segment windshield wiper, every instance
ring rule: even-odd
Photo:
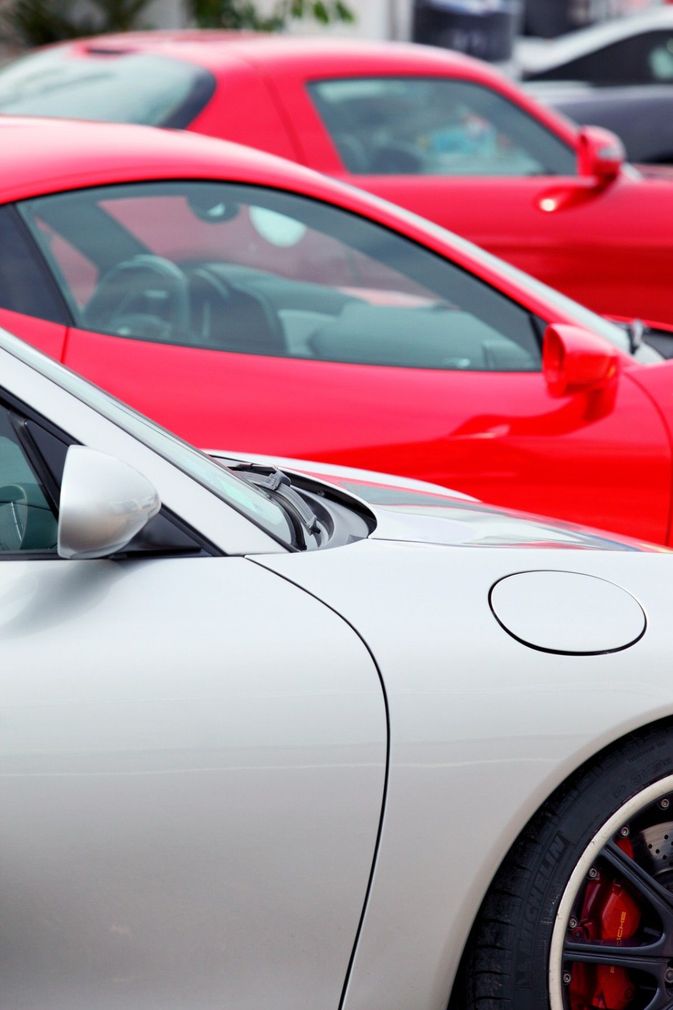
[[[628,338],[630,354],[634,355],[643,343],[644,334],[647,332],[647,327],[640,319],[634,319],[622,324]]]
[[[283,507],[292,524],[300,546],[308,547],[307,536],[319,537],[323,530],[313,510],[293,487],[289,476],[279,469],[261,464],[245,463],[239,466],[232,467],[244,480],[265,491]]]

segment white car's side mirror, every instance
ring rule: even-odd
[[[60,557],[68,559],[86,559],[106,557],[125,547],[160,510],[161,504],[158,493],[150,481],[130,466],[120,460],[84,446],[71,446],[67,454],[61,487],[57,549]]]

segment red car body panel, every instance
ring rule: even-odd
[[[643,180],[628,168],[610,185],[598,185],[593,178],[576,175],[511,177],[348,174],[306,88],[309,82],[342,78],[399,76],[448,78],[474,82],[494,91],[538,121],[572,150],[577,150],[577,129],[560,115],[540,105],[491,67],[447,50],[400,44],[252,36],[216,31],[139,33],[95,39],[95,53],[90,56],[87,41],[68,44],[72,58],[100,58],[100,51],[150,52],[199,65],[214,74],[217,84],[213,97],[189,125],[190,130],[229,139],[291,158],[402,205],[464,236],[601,313],[673,322],[673,289],[669,280],[673,266],[670,225],[673,220],[673,188],[668,180]]]
[[[664,391],[673,379],[673,363],[643,365],[621,353],[622,374],[611,389],[552,398],[542,372],[488,372],[376,366],[207,350],[89,332],[0,309],[0,323],[200,446],[308,458],[392,472],[438,482],[492,502],[614,530],[643,539],[670,542],[672,458],[669,418],[673,418],[673,403]],[[4,159],[0,176],[0,204],[70,189],[156,179],[217,179],[269,187],[310,196],[394,229],[472,272],[548,322],[577,324],[577,319],[512,274],[434,226],[302,168],[261,153],[199,137],[126,126],[19,120],[0,123]]]
[[[617,400],[607,416],[589,424],[587,397],[575,397],[566,402],[551,402],[541,374],[511,373],[506,381],[497,373],[466,373],[356,365],[285,359],[167,347],[71,330],[64,362],[202,447],[233,445],[243,451],[291,456],[395,473],[453,487],[487,501],[533,512],[591,520],[593,525],[657,541],[665,541],[669,522],[670,448],[657,409],[625,375],[619,385]],[[476,404],[498,404],[500,411],[475,410]]]

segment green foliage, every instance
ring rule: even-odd
[[[11,39],[28,46],[42,45],[65,39],[107,32],[126,31],[138,26],[138,18],[150,0],[90,0],[92,10],[90,14],[74,13],[76,0],[10,0],[0,11],[0,38]]]
[[[78,0],[9,0],[0,6],[0,40],[13,40],[26,46],[37,46],[75,37],[130,30],[139,26],[140,15],[152,0],[89,0],[90,13],[82,13]],[[184,0],[189,14],[199,27],[214,28],[249,29],[263,31],[281,31],[292,19],[311,18],[324,25],[334,22],[354,22],[354,15],[345,0],[277,0],[270,13],[265,15],[259,13],[255,0]]]
[[[143,11],[151,0],[89,0],[99,9],[101,22],[103,26],[102,30],[106,32],[123,32],[139,27],[139,18]]]
[[[324,25],[334,22],[354,22],[354,14],[344,0],[277,0],[269,15],[260,15],[254,0],[186,0],[190,15],[199,27],[208,28],[246,29],[261,31],[277,31],[283,29],[292,19],[311,18]]]
[[[0,36],[3,40],[15,38],[18,42],[30,45],[39,45],[46,44],[86,33],[86,27],[82,32],[78,31],[78,24],[71,15],[72,0],[16,0],[0,13]]]

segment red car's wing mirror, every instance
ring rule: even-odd
[[[625,161],[625,150],[622,142],[618,136],[610,131],[600,127],[592,126],[584,126],[579,131],[577,144],[578,170],[580,176],[591,176],[600,184],[606,184],[611,182],[618,176]]]
[[[543,341],[543,374],[551,396],[560,397],[601,389],[611,384],[619,374],[622,358],[619,350],[603,338],[578,326],[551,323],[546,329]]]

